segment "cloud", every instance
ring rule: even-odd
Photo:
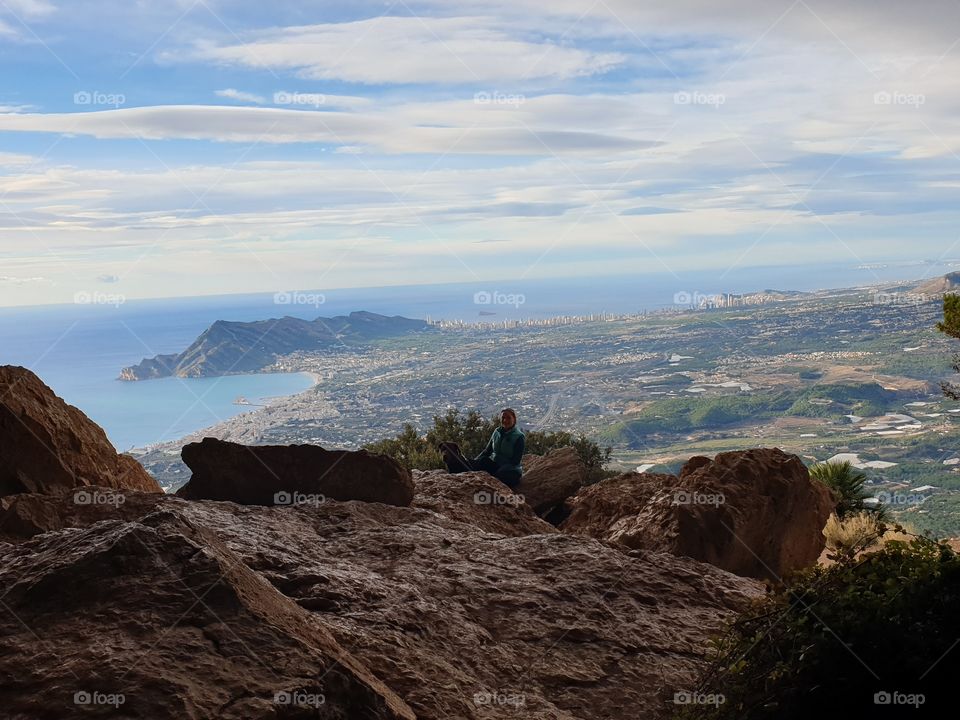
[[[15,285],[23,285],[37,283],[48,282],[47,278],[41,277],[16,277],[0,275],[0,283],[7,283]]]
[[[627,216],[632,215],[641,216],[646,215],[669,214],[681,212],[681,210],[658,207],[634,207],[623,211],[621,214]]]
[[[414,17],[383,16],[353,22],[289,27],[250,33],[243,43],[216,44],[208,41],[195,45],[193,58],[270,71],[295,71],[300,78],[319,80],[342,80],[364,84],[501,83],[534,79],[566,79],[602,74],[622,64],[625,56],[618,52],[600,52],[555,44],[546,41],[536,42],[509,32],[496,19],[488,17]],[[178,53],[169,53],[162,57],[168,61],[178,61]]]
[[[55,12],[57,8],[52,3],[45,0],[3,0],[0,9],[5,9],[16,16],[30,19],[47,17]]]
[[[215,93],[218,97],[244,102],[259,104],[264,104],[268,101],[264,97],[251,93],[246,92],[231,88],[216,90]]]
[[[29,155],[13,153],[0,152],[0,168],[23,168],[31,165],[36,162],[36,158]]]
[[[0,131],[42,132],[92,136],[101,139],[185,139],[266,144],[301,143],[328,143],[338,145],[366,145],[388,153],[456,153],[538,155],[638,149],[655,145],[652,141],[585,131],[505,127],[478,128],[401,126],[384,114],[367,114],[336,112],[317,112],[286,109],[195,105],[143,107],[91,112],[38,114],[32,113],[0,114]]]

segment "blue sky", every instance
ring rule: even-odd
[[[0,0],[0,306],[71,301],[78,293],[112,292],[129,298],[564,276],[684,271],[830,261],[860,263],[959,258],[960,132],[955,121],[960,104],[960,10],[955,2],[775,1],[646,3],[629,0],[338,2]]]

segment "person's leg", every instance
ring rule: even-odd
[[[512,489],[514,489],[519,485],[521,477],[521,473],[511,468],[500,468],[493,474],[496,478]]]
[[[463,456],[459,449],[459,446],[455,443],[442,443],[440,449],[443,460],[449,473],[454,474],[470,471],[472,469],[469,462]]]
[[[486,472],[491,475],[495,476],[498,469],[498,465],[494,461],[487,457],[483,457],[478,459],[470,461],[470,465],[473,470]]]

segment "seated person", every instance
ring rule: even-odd
[[[472,460],[465,458],[455,443],[445,442],[440,444],[440,449],[449,472],[454,473],[473,471],[486,471],[508,486],[514,488],[519,484],[522,473],[521,461],[525,447],[525,435],[517,426],[517,417],[514,409],[506,408],[500,412],[500,427],[494,430],[490,439],[481,453]]]

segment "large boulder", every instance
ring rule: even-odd
[[[696,561],[659,552],[625,552],[588,538],[566,535],[509,505],[501,508],[518,532],[494,532],[488,517],[476,514],[469,491],[495,481],[467,475],[463,495],[441,474],[418,475],[418,502],[438,498],[432,509],[359,502],[273,507],[129,495],[121,508],[93,504],[78,513],[69,498],[44,498],[43,507],[66,529],[0,547],[0,581],[15,586],[13,610],[41,637],[37,640],[8,613],[0,635],[0,701],[12,717],[61,717],[70,713],[46,711],[68,691],[127,692],[126,717],[392,717],[407,717],[377,677],[424,720],[599,720],[630,715],[658,720],[674,716],[674,694],[693,691],[708,652],[709,637],[762,592],[762,584]],[[308,697],[323,690],[329,707],[353,707],[341,714],[296,714],[270,702],[277,691]],[[355,661],[333,680],[326,673],[336,649],[320,637],[320,623]],[[263,579],[307,613],[300,612],[263,586]],[[520,533],[525,523],[540,524],[544,533]],[[23,585],[16,585],[17,571],[30,571]]]
[[[558,532],[555,528],[537,516],[522,496],[509,490],[500,482],[485,472],[471,472],[452,474],[440,470],[426,471],[413,470],[415,493],[413,506],[435,512],[445,517],[472,525],[479,529],[504,536],[517,536]]]
[[[588,469],[573,447],[562,447],[551,451],[544,455],[525,455],[523,459],[524,472],[517,490],[524,498],[527,504],[541,517],[554,518],[557,509],[562,507],[565,501],[576,494],[586,483],[588,476]]]
[[[18,493],[57,493],[80,487],[93,485],[110,488],[139,490],[149,492],[162,492],[159,485],[135,459],[116,452],[103,430],[82,412],[61,399],[33,373],[26,368],[13,366],[0,366],[0,496]]]
[[[272,719],[308,717],[414,720],[413,711],[360,661],[342,648],[323,626],[320,617],[301,608],[247,566],[213,534],[193,524],[169,496],[166,508],[135,521],[108,520],[87,528],[48,533],[20,545],[0,544],[0,584],[4,589],[4,612],[0,613],[0,699],[4,718],[23,719],[69,717]]]
[[[681,470],[680,476],[628,473],[586,488],[569,502],[571,513],[561,526],[561,530],[637,548],[663,550],[704,561],[742,576],[779,580],[787,573],[815,563],[825,544],[821,531],[835,504],[827,488],[812,479],[801,459],[774,448],[720,453],[712,461],[698,456]]]
[[[327,499],[376,502],[407,507],[413,500],[413,483],[411,473],[391,458],[364,451],[327,450],[317,445],[266,446],[247,446],[205,437],[202,442],[189,444],[182,449],[182,458],[192,471],[192,478],[175,493],[185,499],[227,500],[246,505],[295,504],[299,502],[321,502]]]

